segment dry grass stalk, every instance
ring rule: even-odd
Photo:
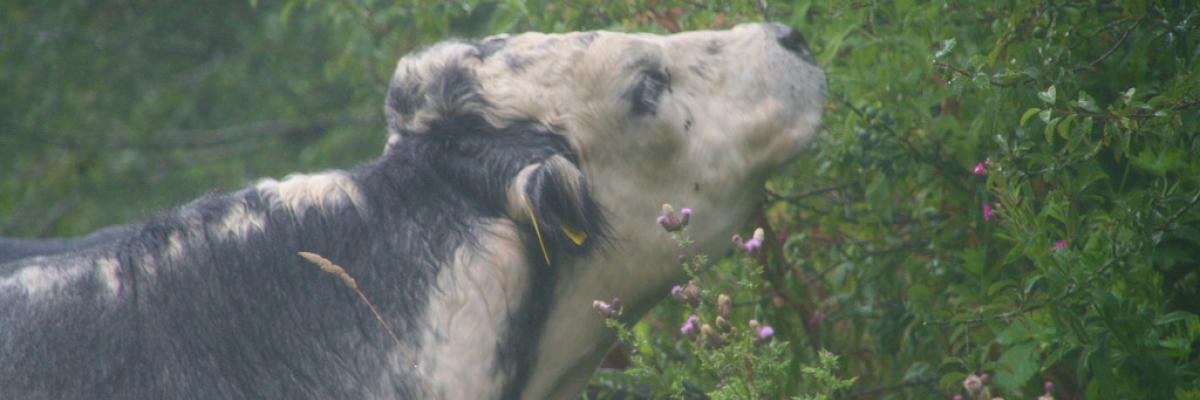
[[[323,271],[336,276],[343,282],[343,284],[353,290],[368,307],[393,340],[396,345],[412,363],[411,365],[418,376],[422,375],[414,359],[408,352],[390,326],[366,296],[360,289],[355,279],[351,276],[341,267],[329,260],[315,253],[307,252],[302,252],[297,253],[301,256],[318,267]]]

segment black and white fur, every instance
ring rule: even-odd
[[[592,299],[623,298],[629,319],[643,314],[681,276],[669,238],[653,224],[660,203],[669,202],[698,210],[690,231],[699,251],[718,252],[754,204],[755,190],[769,171],[798,151],[815,133],[824,96],[825,78],[793,31],[776,25],[744,25],[729,31],[656,36],[595,32],[559,35],[528,34],[441,44],[401,59],[385,105],[390,135],[383,157],[352,169],[266,180],[234,193],[204,197],[145,221],[66,241],[0,240],[0,398],[43,399],[122,398],[371,398],[390,399],[569,398],[575,396],[614,339],[590,307]],[[300,250],[320,254],[347,269],[401,339],[398,347],[355,293],[296,255]],[[583,244],[569,239],[566,229],[588,234]]]

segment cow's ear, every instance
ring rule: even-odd
[[[541,162],[528,165],[522,169],[512,181],[507,192],[508,213],[514,220],[536,226],[537,235],[546,249],[560,249],[573,254],[585,250],[600,240],[603,232],[603,224],[599,209],[594,200],[583,174],[575,164],[561,155],[554,155]]]

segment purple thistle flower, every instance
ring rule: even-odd
[[[762,244],[759,240],[752,239],[744,243],[743,250],[748,253],[752,253],[756,251],[762,247]]]
[[[755,345],[760,345],[768,341],[773,337],[774,329],[770,326],[761,324],[756,320],[750,320],[749,325],[755,336],[753,341]]]
[[[995,212],[990,204],[984,203],[982,207],[982,211],[985,221],[992,221],[995,217]]]
[[[740,250],[747,254],[752,254],[761,249],[765,239],[765,234],[763,228],[757,228],[754,233],[751,239],[745,240],[739,235],[735,234],[732,239],[732,241],[736,249]]]
[[[1044,384],[1044,389],[1046,394],[1051,394],[1049,393],[1053,392],[1054,387],[1054,383],[1051,381],[1045,381]]]
[[[670,204],[663,204],[662,208],[662,212],[656,219],[656,223],[664,228],[667,232],[673,232],[681,230],[688,225],[693,211],[689,208],[683,208],[678,214]]]
[[[679,298],[682,296],[683,292],[683,288],[679,285],[675,285],[671,288],[670,292],[672,297]]]
[[[699,328],[696,325],[698,321],[698,316],[692,314],[680,328],[680,333],[688,337],[693,339],[695,338]]]
[[[973,173],[978,176],[986,176],[988,173],[987,169],[984,162],[980,162],[973,168]]]
[[[827,319],[827,315],[822,311],[816,311],[813,315],[808,321],[808,325],[811,329],[815,329],[819,328],[822,323]]]
[[[1054,250],[1066,250],[1068,246],[1068,242],[1065,240],[1060,240],[1054,243]],[[1051,382],[1046,382],[1049,383]]]

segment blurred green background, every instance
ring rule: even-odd
[[[971,373],[987,373],[990,394],[1029,399],[1046,393],[1042,382],[1053,381],[1055,398],[1200,398],[1200,206],[1200,29],[1195,1],[833,1],[450,1],[430,2],[229,0],[196,2],[112,1],[6,1],[0,4],[0,235],[20,237],[79,235],[107,225],[134,221],[207,192],[232,190],[261,177],[354,165],[381,153],[385,130],[381,111],[386,82],[397,59],[408,51],[451,37],[474,38],[498,32],[604,30],[655,32],[726,28],[741,22],[768,21],[786,23],[804,32],[829,77],[830,93],[822,136],[802,158],[789,166],[763,190],[764,207],[750,226],[766,226],[769,246],[757,258],[761,288],[737,295],[755,317],[771,321],[786,346],[783,376],[770,399],[811,390],[799,371],[825,348],[841,356],[840,374],[859,378],[852,388],[833,390],[838,398],[945,398],[966,393],[961,382]],[[637,332],[677,340],[678,305],[665,304]],[[684,378],[699,392],[748,376],[735,365]]]

